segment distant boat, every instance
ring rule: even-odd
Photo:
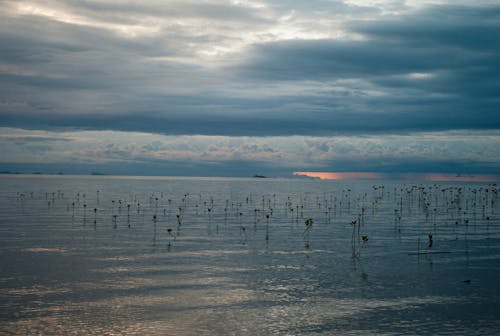
[[[255,174],[253,177],[256,178],[268,178],[266,176],[262,175]]]

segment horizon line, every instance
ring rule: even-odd
[[[324,180],[347,180],[351,179],[374,180],[399,179],[404,180],[420,180],[432,182],[496,182],[500,181],[500,175],[496,174],[477,174],[443,173],[428,172],[422,173],[409,173],[393,172],[389,173],[385,172],[345,172],[303,171],[297,171],[292,174],[298,176],[302,176]]]
[[[322,180],[407,180],[437,182],[500,182],[500,174],[477,174],[443,173],[427,172],[423,173],[380,172],[352,172],[340,171],[336,172],[316,171],[293,171],[289,175],[261,176],[265,179],[279,179],[308,178]],[[124,178],[128,177],[145,178],[242,178],[261,180],[263,178],[256,178],[256,175],[244,176],[223,176],[183,175],[150,175],[102,173],[91,172],[85,174],[57,172],[53,173],[31,172],[33,173],[1,171],[0,175],[7,176],[27,176],[34,177],[38,176],[49,177],[57,176],[62,177],[80,176],[87,177],[119,177]]]

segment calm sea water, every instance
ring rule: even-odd
[[[259,179],[170,178],[137,178],[97,176],[0,176],[0,334],[101,335],[121,334],[170,335],[490,335],[500,334],[500,224],[498,187],[491,184],[428,184],[391,181],[334,181]],[[430,248],[428,234],[433,234]]]

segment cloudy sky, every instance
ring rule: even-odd
[[[295,171],[317,171],[479,174],[500,174],[500,4],[496,1],[313,0],[307,1],[268,0],[144,1],[55,1],[0,1],[0,170],[81,173],[98,172],[122,174],[161,175],[248,176],[256,173],[274,176],[288,176]]]

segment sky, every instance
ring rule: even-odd
[[[290,176],[295,172],[430,173],[472,175],[500,175],[500,3],[496,1],[311,0],[307,1],[270,0],[266,1],[104,1],[16,1],[0,0],[0,171],[127,174],[142,175],[249,176],[260,174],[271,176]]]

